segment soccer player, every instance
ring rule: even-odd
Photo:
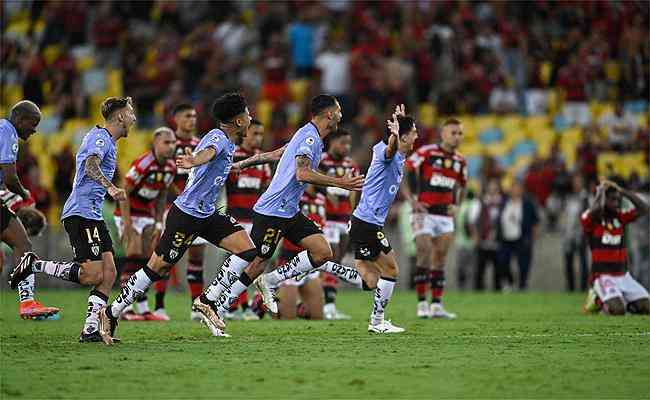
[[[220,127],[205,134],[192,154],[189,150],[176,159],[177,167],[191,169],[185,190],[178,196],[169,212],[163,233],[148,264],[132,275],[115,300],[100,311],[100,334],[107,345],[113,344],[114,331],[117,326],[117,319],[124,309],[131,304],[178,261],[192,244],[197,236],[202,236],[211,243],[231,253],[221,269],[227,272],[232,268],[241,270],[250,265],[254,268],[261,260],[257,258],[254,244],[243,228],[233,217],[215,209],[217,197],[231,170],[235,144],[240,144],[250,123],[251,119],[245,99],[239,93],[228,93],[218,98],[213,105],[213,114]],[[195,299],[193,303],[193,311],[200,313],[203,321],[215,336],[223,336],[224,321],[217,317],[215,299],[208,291]],[[277,159],[282,152],[278,151],[261,154],[255,157],[267,163]]]
[[[197,112],[192,104],[182,103],[174,107],[172,114],[176,127],[176,156],[184,156],[188,150],[193,152],[200,140],[196,135]],[[203,287],[203,270],[205,246],[208,242],[201,237],[197,237],[188,250],[187,279],[192,301],[201,294]],[[166,275],[163,279],[156,282],[154,286],[156,292],[155,299],[155,315],[164,320],[169,320],[164,301],[170,275]],[[179,167],[175,176],[173,185],[170,189],[168,197],[168,208],[172,206],[175,197],[184,191],[189,174],[189,169]],[[200,314],[190,311],[191,320],[200,320]]]
[[[625,233],[625,225],[648,213],[648,206],[644,201],[631,191],[623,189],[615,183],[605,180],[598,186],[596,196],[590,208],[584,212],[580,219],[590,247],[592,260],[591,275],[594,291],[602,306],[604,312],[610,315],[623,315],[627,312],[639,314],[650,314],[650,297],[648,291],[631,276],[627,269],[627,253]],[[623,195],[634,204],[634,209],[623,211],[620,206]]]
[[[439,318],[456,319],[456,314],[446,311],[442,304],[442,299],[445,282],[445,273],[444,268],[448,252],[452,244],[454,235],[454,217],[457,207],[462,200],[467,177],[467,171],[465,159],[457,150],[463,135],[462,123],[454,118],[443,121],[440,143],[427,145],[418,149],[407,161],[407,184],[402,186],[404,197],[410,200],[413,210],[412,227],[416,245],[416,261],[415,282],[418,301],[417,316],[421,318]],[[427,282],[430,282],[432,299],[430,307],[426,300]],[[417,199],[412,193],[417,192]],[[408,186],[414,186],[413,190]]]
[[[312,119],[295,133],[283,153],[269,187],[255,204],[251,237],[257,250],[256,260],[265,261],[271,258],[280,239],[285,238],[305,249],[286,264],[278,268],[275,275],[261,275],[265,268],[264,262],[254,263],[239,271],[238,279],[227,278],[216,279],[206,291],[219,299],[217,316],[221,318],[228,308],[257,277],[272,279],[259,279],[256,285],[261,292],[267,309],[274,314],[278,312],[277,304],[273,298],[273,294],[281,280],[288,279],[319,267],[332,259],[332,251],[320,228],[300,212],[299,202],[307,183],[323,186],[336,186],[349,190],[360,190],[363,184],[363,176],[335,178],[316,172],[322,156],[323,144],[322,140],[337,129],[342,116],[340,105],[333,96],[319,95],[312,99],[311,106]],[[238,163],[237,167],[242,169],[262,162],[258,155]],[[237,271],[232,269],[230,277],[237,276]]]
[[[106,123],[104,127],[97,125],[86,134],[76,156],[76,171],[72,191],[64,205],[61,218],[71,244],[74,255],[74,262],[61,262],[41,260],[32,252],[27,252],[23,257],[10,276],[10,283],[13,287],[19,281],[35,272],[42,273],[65,280],[93,287],[88,299],[88,305],[85,323],[79,338],[80,342],[95,342],[101,340],[98,330],[98,312],[106,303],[116,275],[112,243],[108,230],[102,218],[102,206],[106,192],[117,201],[126,201],[126,194],[124,190],[115,186],[111,182],[115,171],[117,159],[116,142],[123,137],[127,137],[129,129],[135,123],[136,118],[130,97],[117,98],[109,97],[101,104],[101,112]]]
[[[327,220],[324,229],[324,234],[332,248],[335,262],[340,263],[344,257],[348,244],[348,238],[347,229],[350,216],[356,204],[357,192],[347,190],[336,187],[329,187],[325,190],[327,197]],[[341,128],[328,136],[328,143],[327,152],[323,155],[319,167],[320,171],[330,176],[340,177],[351,174],[355,175],[359,173],[359,168],[349,156],[351,148],[351,135],[349,131]],[[337,279],[333,274],[323,273],[324,298],[325,304],[323,312],[325,319],[331,320],[350,319],[348,315],[338,311],[335,304],[337,291]]]
[[[228,211],[244,228],[249,235],[252,227],[252,209],[261,193],[270,181],[272,175],[269,165],[259,165],[255,167],[229,173],[226,188]],[[261,153],[261,148],[264,132],[264,127],[260,121],[253,119],[241,144],[235,147],[233,161],[237,162]],[[248,296],[246,290],[240,296],[237,302],[226,316],[246,320],[255,320],[260,318],[248,308]],[[241,313],[235,310],[241,306]]]
[[[34,133],[41,119],[41,112],[37,105],[30,101],[24,100],[15,104],[11,109],[9,119],[0,119],[0,187],[5,187],[26,201],[30,202],[31,196],[28,190],[24,188],[17,174],[16,163],[19,148],[18,139],[25,141]],[[16,266],[24,255],[32,251],[32,244],[22,223],[4,202],[0,202],[0,240],[12,248],[13,265]],[[46,307],[34,299],[35,283],[34,276],[30,274],[23,277],[12,285],[13,290],[17,287],[20,301],[19,310],[20,317],[24,319],[42,319],[58,313],[60,309],[53,307]]]
[[[176,171],[176,166],[174,160],[176,145],[176,138],[173,131],[165,126],[155,130],[153,134],[153,141],[151,150],[137,158],[132,164],[125,178],[125,189],[128,199],[120,202],[114,213],[119,236],[124,244],[126,256],[124,268],[120,276],[121,287],[135,271],[148,260],[162,231],[164,215],[168,189],[172,184]],[[126,308],[120,317],[125,320],[144,321],[142,320],[165,321],[165,317],[152,313],[149,309],[146,294],[137,301],[138,314],[130,307]]]

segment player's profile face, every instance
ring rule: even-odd
[[[27,116],[20,119],[19,125],[17,130],[21,139],[26,140],[32,135],[36,132],[36,128],[40,122],[40,116]]]
[[[460,145],[463,135],[462,124],[451,124],[444,127],[442,131],[442,139],[445,144],[455,149]]]

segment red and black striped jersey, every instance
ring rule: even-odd
[[[632,209],[624,212],[619,211],[616,215],[610,216],[603,216],[599,222],[592,217],[590,210],[585,211],[581,217],[581,222],[591,250],[592,266],[592,275],[602,273],[608,273],[619,274],[624,273],[627,269],[627,254],[625,236],[625,225],[634,221],[639,215],[636,210]]]
[[[350,199],[350,191],[348,190],[336,187],[328,187],[324,189],[328,195],[333,196],[338,200],[338,204],[332,203],[328,197],[326,203],[326,207],[327,219],[331,221],[342,222],[347,223],[352,212],[352,205]],[[324,174],[335,177],[342,177],[349,173],[356,175],[360,172],[358,166],[350,157],[345,157],[339,160],[335,159],[328,153],[323,153],[318,169]]]
[[[176,144],[176,156],[185,154],[185,149],[189,148],[189,149],[193,151],[199,143],[200,139],[194,136],[189,139],[182,139],[177,137]],[[174,181],[174,185],[177,189],[179,194],[184,190],[188,177],[190,170],[183,168],[178,168],[176,174]],[[173,199],[170,198],[169,202],[173,202]]]
[[[465,159],[459,152],[450,153],[446,151],[438,144],[429,144],[421,147],[409,157],[406,163],[406,168],[417,175],[419,192],[418,201],[427,205],[431,214],[447,215],[447,207],[455,202],[455,190],[458,186],[465,187],[467,180],[467,168]]]
[[[35,201],[31,198],[24,200],[22,196],[5,189],[0,189],[0,202],[6,206],[10,210],[15,213],[21,208],[26,207],[35,206]]]
[[[315,223],[322,229],[325,225],[327,219],[326,208],[326,196],[318,192],[314,195],[309,194],[308,192],[304,192],[300,201],[300,208],[302,213]],[[283,248],[289,251],[296,252],[302,251],[302,248],[286,239],[283,239]]]
[[[177,170],[174,159],[168,159],[162,166],[158,163],[152,151],[149,151],[138,158],[132,163],[128,172],[125,177],[126,183],[133,187],[128,197],[130,207],[131,215],[144,216],[154,216],[155,212],[155,201],[162,191],[166,190],[172,185]],[[121,216],[121,211],[119,205],[115,210],[114,215]]]
[[[253,207],[261,194],[263,188],[267,186],[272,176],[269,164],[265,164],[247,168],[236,173],[230,173],[226,182],[227,203],[228,211],[233,217],[239,221],[250,222],[252,218]],[[248,151],[236,145],[233,157],[233,162],[237,162],[243,160],[261,152],[260,150]]]

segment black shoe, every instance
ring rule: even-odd
[[[38,258],[36,254],[32,252],[26,252],[13,270],[9,276],[8,282],[11,288],[11,289],[15,290],[20,282],[27,278],[27,277],[33,273],[32,265]]]
[[[100,334],[99,335],[99,331],[95,331],[91,333],[86,333],[82,331],[79,338],[79,342],[81,343],[102,342],[103,340]],[[120,342],[120,338],[113,338],[114,343],[115,342]]]

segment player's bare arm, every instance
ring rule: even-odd
[[[364,175],[352,176],[351,174],[347,174],[343,177],[339,178],[332,177],[315,171],[311,168],[311,160],[305,155],[296,156],[296,179],[301,182],[309,183],[320,186],[334,186],[353,191],[358,191],[362,189],[364,181]]]
[[[25,199],[31,198],[30,192],[24,188],[17,174],[16,165],[12,163],[13,164],[0,164],[0,169],[2,170],[6,187],[12,192],[19,195]]]
[[[416,171],[411,171],[407,170],[403,173],[406,175],[400,186],[401,195],[404,199],[410,203],[413,210],[413,212],[427,212],[427,206],[417,200],[417,175]]]
[[[177,156],[176,161],[176,166],[180,168],[190,169],[192,168],[206,163],[213,159],[216,155],[216,151],[213,147],[209,147],[202,150],[195,154],[188,148],[185,149],[185,154]]]
[[[247,168],[258,165],[265,164],[278,161],[281,157],[285,150],[288,145],[285,145],[275,150],[263,153],[257,154],[245,159],[235,163],[232,166],[231,171],[235,171]]]
[[[126,199],[119,201],[119,205],[125,227],[125,236],[127,237],[131,233],[132,225],[130,210],[130,204],[127,197],[131,194],[134,189],[133,185],[127,182],[125,185]]]
[[[109,195],[118,201],[125,201],[127,197],[126,198],[126,193],[123,189],[115,187],[103,174],[100,167],[100,158],[96,155],[92,155],[88,157],[85,163],[85,172],[89,177],[97,182],[104,187],[107,191]]]
[[[648,204],[635,193],[629,190],[624,189],[615,183],[610,182],[610,186],[614,187],[617,190],[621,193],[621,195],[625,197],[632,202],[639,215],[644,215],[648,214],[649,210]]]

